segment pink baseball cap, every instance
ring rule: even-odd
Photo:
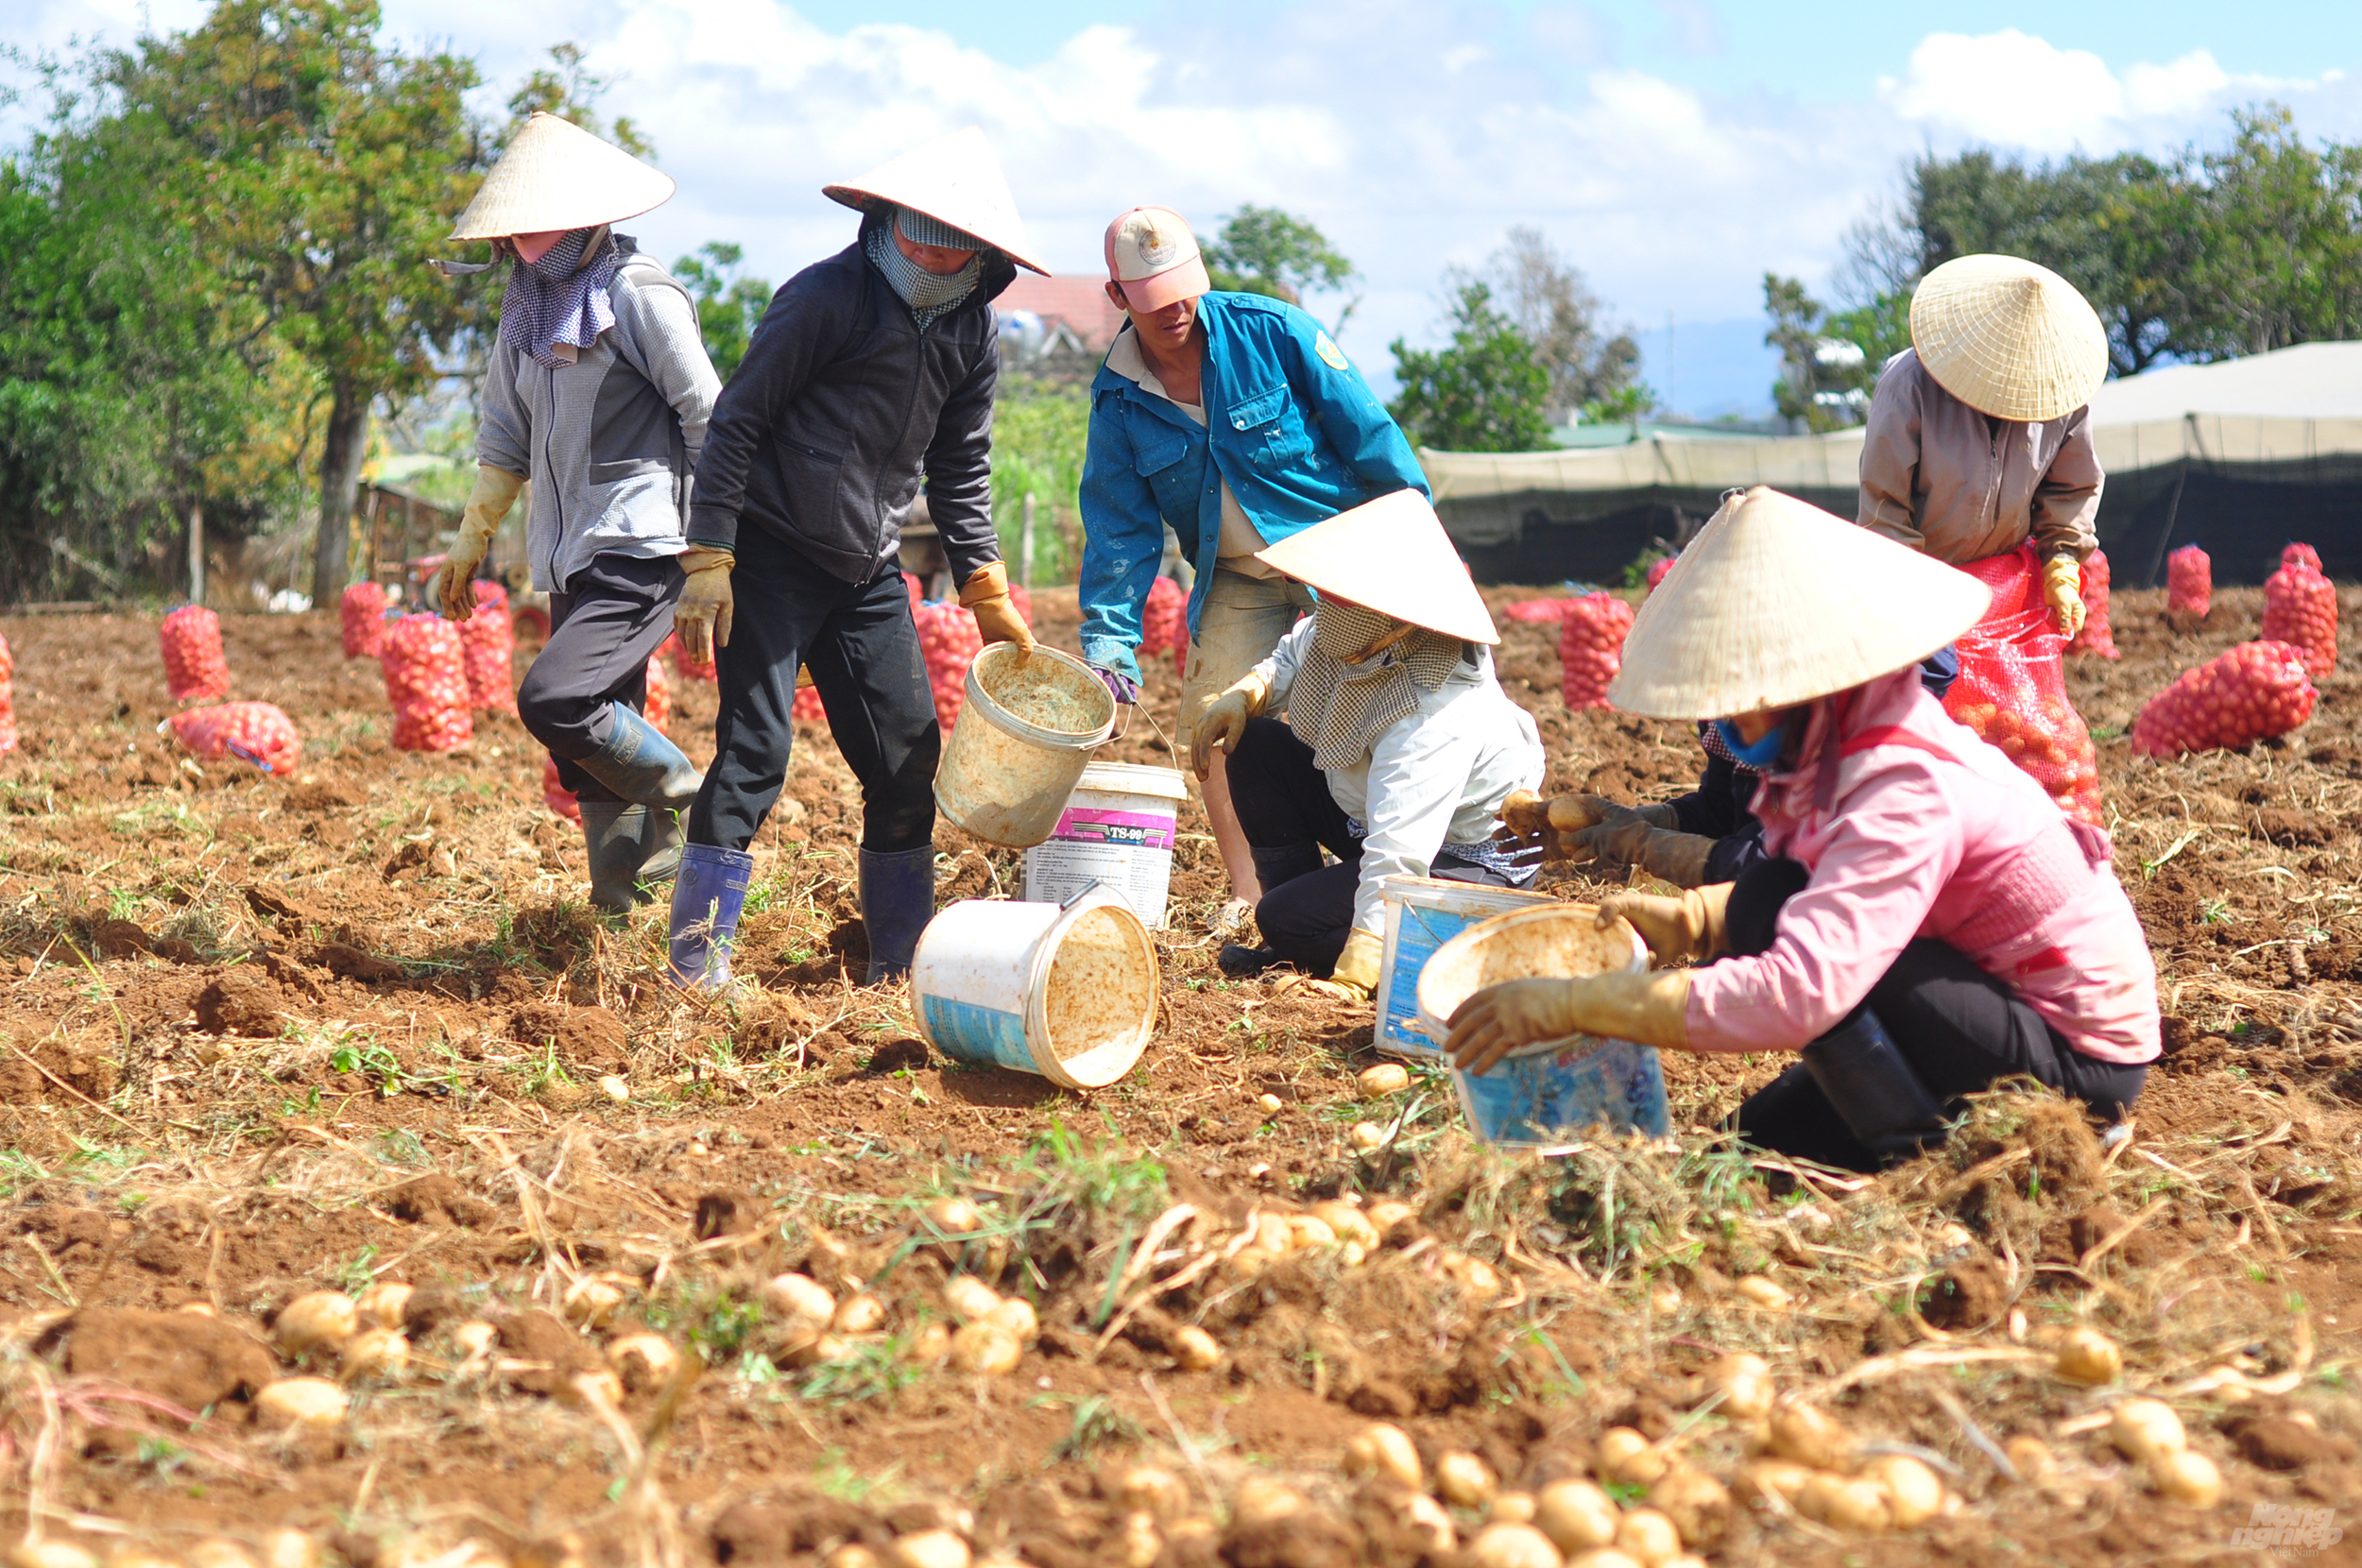
[[[1133,310],[1146,312],[1159,310],[1178,300],[1199,297],[1212,287],[1191,230],[1180,215],[1167,208],[1147,206],[1132,208],[1112,222],[1105,232],[1104,250],[1110,277],[1118,282]]]

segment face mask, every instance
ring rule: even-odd
[[[1728,720],[1718,719],[1713,722],[1720,738],[1736,761],[1741,765],[1759,772],[1767,769],[1778,760],[1787,740],[1787,725],[1785,721],[1751,745],[1744,742],[1737,728]]]

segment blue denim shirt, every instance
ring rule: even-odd
[[[1217,292],[1201,297],[1198,318],[1207,335],[1200,393],[1209,424],[1202,428],[1180,409],[1104,366],[1095,379],[1080,498],[1085,537],[1080,587],[1084,656],[1138,679],[1135,656],[1145,602],[1162,555],[1164,525],[1169,521],[1192,554],[1198,576],[1187,610],[1192,638],[1218,555],[1223,480],[1258,531],[1272,543],[1382,494],[1407,487],[1431,493],[1409,441],[1316,319],[1296,306],[1258,295]]]

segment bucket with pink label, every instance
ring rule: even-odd
[[[1144,924],[1158,930],[1165,927],[1178,809],[1188,791],[1178,769],[1096,761],[1086,766],[1049,839],[1024,850],[1024,899],[1034,902],[1061,903],[1097,880],[1121,893]]]

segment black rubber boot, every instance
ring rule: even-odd
[[[1801,1061],[1847,1128],[1883,1163],[1911,1158],[1944,1136],[1946,1117],[1943,1104],[1906,1060],[1875,1014],[1864,1006],[1848,1021],[1816,1040],[1801,1053]]]
[[[863,849],[859,856],[860,899],[871,955],[865,983],[873,985],[907,978],[918,938],[934,916],[933,848],[931,844],[904,852],[877,853]]]
[[[1261,891],[1267,895],[1279,885],[1320,869],[1323,863],[1321,847],[1314,844],[1301,844],[1275,847],[1254,846],[1251,851]]]
[[[621,703],[611,704],[612,724],[608,740],[595,752],[574,763],[625,801],[663,809],[669,812],[688,810],[702,785],[704,775],[691,763],[683,752],[637,711]]]
[[[672,880],[679,861],[682,835],[676,811],[620,802],[584,801],[579,804],[590,861],[591,903],[603,910],[622,914],[652,899],[646,885]]]
[[[1218,966],[1224,976],[1231,979],[1246,979],[1258,976],[1282,963],[1275,949],[1268,946],[1249,946],[1239,944],[1226,944],[1219,950]]]

